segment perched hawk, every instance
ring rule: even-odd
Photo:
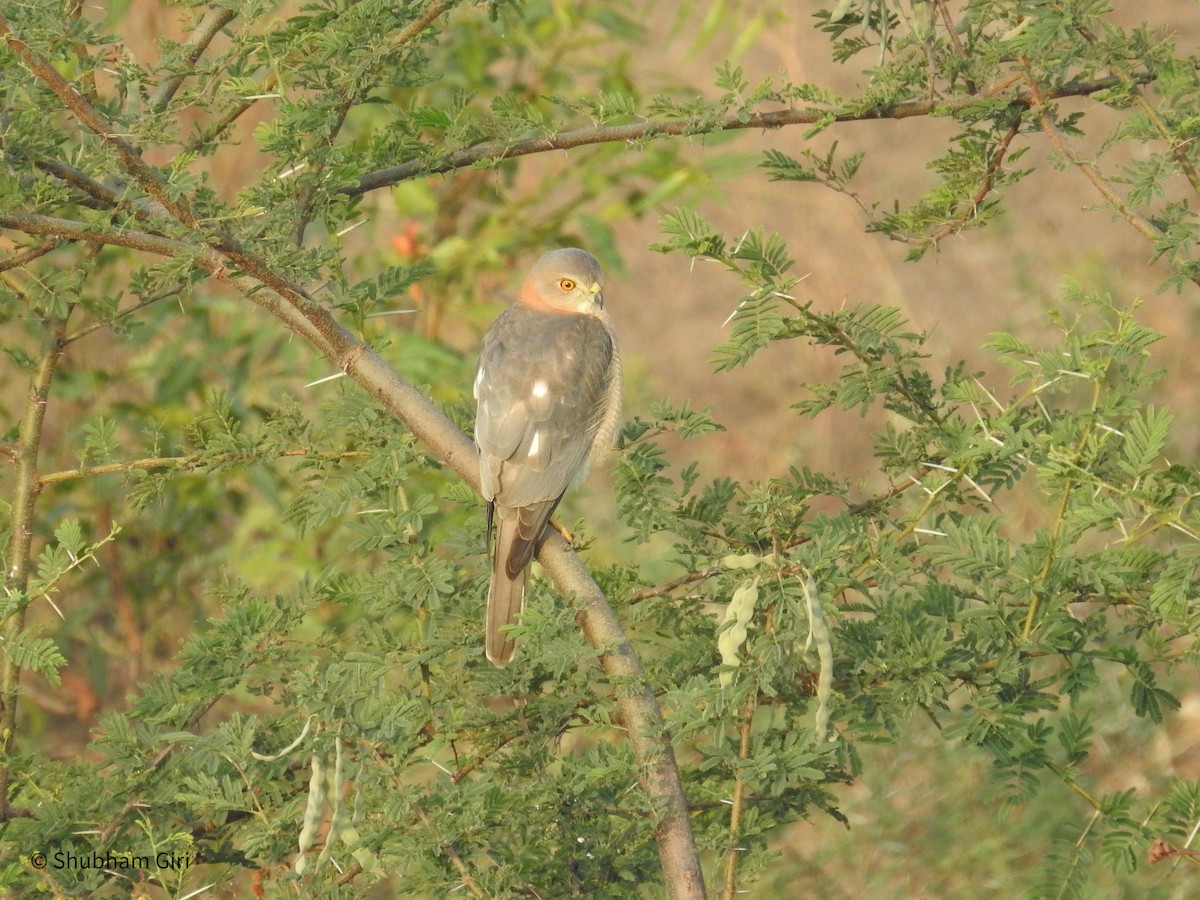
[[[549,252],[536,262],[511,306],[497,318],[484,337],[473,391],[477,402],[475,439],[479,449],[482,492],[488,506],[488,529],[495,527],[486,619],[486,655],[496,666],[506,665],[516,651],[516,642],[501,629],[518,621],[523,605],[528,566],[537,550],[543,530],[567,488],[583,479],[592,463],[613,445],[621,407],[621,367],[614,328],[602,301],[603,273],[597,261],[584,250],[569,248]]]

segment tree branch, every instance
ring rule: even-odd
[[[210,247],[203,247],[149,233],[120,228],[105,230],[89,229],[72,220],[26,213],[0,213],[0,228],[11,228],[33,235],[55,236],[63,239],[124,247],[173,258],[190,258],[200,267],[219,280],[228,280],[231,275],[228,262],[244,265],[243,273],[261,284],[269,285],[273,293],[269,296],[255,297],[256,302],[287,322],[292,329],[324,352],[328,352],[328,346],[319,328],[315,327],[303,310],[321,309],[302,288],[262,264],[260,260],[239,248],[227,248],[224,254]],[[254,293],[256,284],[239,286],[245,293]],[[326,320],[316,315],[312,320],[322,324]]]
[[[30,235],[40,235],[64,240],[125,247],[168,257],[193,257],[199,265],[204,260],[223,262],[222,256],[209,248],[197,246],[151,233],[122,228],[102,229],[89,228],[72,219],[17,212],[0,212],[0,228],[14,229]]]
[[[39,243],[20,251],[0,261],[0,273],[22,267],[35,260],[51,252],[59,246],[59,239],[50,239]]]
[[[23,594],[27,591],[31,567],[34,509],[39,489],[37,468],[45,415],[51,385],[62,350],[66,322],[64,318],[46,318],[43,322],[41,351],[31,378],[16,444],[16,470],[10,517],[9,540],[6,556],[4,587],[8,594]],[[17,729],[16,719],[21,668],[13,656],[0,655],[0,823],[16,815],[9,806],[12,771],[11,765]],[[24,603],[3,622],[0,638],[4,646],[12,646],[24,627],[26,608]]]
[[[971,198],[969,210],[961,215],[956,217],[930,236],[928,240],[935,245],[944,239],[958,232],[960,228],[977,215],[980,205],[993,188],[996,176],[1003,164],[1004,159],[1013,141],[1020,132],[1022,121],[1019,115],[1000,140],[996,150],[989,160],[981,183]]]
[[[468,867],[450,840],[442,836],[435,824],[419,804],[413,802],[409,805],[421,823],[432,835],[436,844],[446,856],[458,873],[464,885],[474,897],[487,897],[485,893],[471,875]]]
[[[184,152],[191,153],[206,147],[219,137],[245,113],[254,106],[258,99],[274,90],[278,84],[278,76],[273,72],[265,76],[258,90],[258,95],[252,98],[244,100],[231,108],[222,116],[212,122],[188,141],[184,148]]]
[[[357,196],[416,177],[444,173],[486,162],[492,162],[534,154],[604,143],[641,141],[666,137],[679,137],[746,129],[771,130],[791,125],[924,117],[959,112],[979,104],[979,97],[969,96],[952,100],[927,100],[902,102],[891,106],[857,110],[790,109],[749,115],[734,113],[725,115],[714,124],[700,124],[692,120],[656,120],[612,126],[591,127],[509,142],[487,142],[452,152],[439,160],[414,160],[363,175],[356,185],[339,188],[341,194]],[[1087,95],[1115,87],[1121,83],[1116,77],[1069,82],[1046,94],[1051,99]],[[1017,91],[1008,101],[1017,106],[1031,107],[1036,99],[1032,91]],[[1154,81],[1154,75],[1143,73],[1134,77],[1137,84]]]
[[[6,19],[0,15],[0,36],[39,80],[54,92],[80,123],[97,135],[115,154],[123,167],[146,192],[174,217],[190,228],[199,228],[199,223],[186,205],[173,198],[165,185],[153,170],[142,158],[139,150],[124,138],[113,132],[110,125],[78,90],[60,74],[56,68],[13,33]]]
[[[725,882],[721,900],[735,900],[737,893],[737,875],[739,854],[745,850],[738,845],[741,837],[743,816],[746,803],[746,782],[740,769],[735,769],[735,784],[731,805],[729,827],[729,845],[726,852]],[[739,744],[738,759],[740,763],[747,763],[750,757],[753,719],[756,707],[755,694],[751,694],[746,700],[743,708]]]
[[[1071,148],[1057,128],[1046,103],[1054,98],[1053,94],[1042,90],[1031,74],[1026,74],[1031,100],[1031,108],[1036,115],[1044,133],[1057,151],[1083,174],[1107,203],[1156,249],[1164,234],[1154,223],[1137,213],[1129,203],[1109,186],[1108,181],[1093,162],[1083,158]],[[1189,275],[1188,279],[1200,287],[1200,275]],[[1028,60],[1022,59],[1028,66]]]
[[[411,22],[393,36],[392,41],[394,45],[402,45],[414,39],[439,17],[457,4],[458,0],[436,0],[416,19]]]
[[[714,567],[703,570],[687,572],[680,576],[662,584],[632,592],[625,599],[625,604],[632,604],[644,601],[651,598],[668,595],[680,587],[696,583],[718,575],[727,570],[723,567]]]
[[[184,45],[188,49],[183,58],[187,68],[191,68],[205,51],[221,29],[236,17],[237,13],[232,10],[214,6],[207,10]],[[148,105],[152,111],[159,112],[165,109],[178,90],[188,73],[180,72],[160,82],[150,98]]]
[[[235,462],[257,462],[269,459],[301,458],[306,459],[338,460],[360,458],[366,455],[361,451],[313,451],[301,448],[279,451],[266,456],[251,454],[220,454],[213,456],[192,455],[173,457],[158,457],[95,465],[45,474],[39,477],[38,482],[40,487],[76,479],[93,477],[108,474],[128,473],[139,470],[162,469],[190,469],[200,465]]]
[[[65,344],[69,345],[101,329],[112,327],[117,321],[126,318],[163,300],[181,293],[183,289],[177,285],[161,290],[149,296],[144,297],[137,303],[114,312],[110,317],[93,322],[67,335],[64,340]]]
[[[246,100],[233,107],[217,120],[213,122],[187,144],[186,151],[192,152],[205,146],[220,135],[256,103],[257,98]],[[455,5],[458,0],[438,0],[432,4],[418,17],[394,35],[392,40],[395,45],[401,45],[414,39],[435,20]],[[273,71],[265,77],[259,90],[261,95],[275,90],[279,80]]]

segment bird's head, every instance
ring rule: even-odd
[[[603,308],[603,293],[604,275],[597,260],[586,251],[576,248],[565,248],[548,252],[534,264],[519,293],[520,301],[534,307],[561,312],[584,314],[594,314]]]

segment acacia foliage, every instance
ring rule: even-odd
[[[677,89],[647,98],[629,75],[644,30],[632,8],[608,5],[402,3],[362,0],[277,9],[268,2],[178,6],[195,23],[191,42],[160,40],[150,61],[122,46],[120,12],[104,20],[84,6],[4,2],[1,222],[8,243],[0,289],[9,379],[46,391],[4,395],[12,491],[3,655],[5,670],[56,691],[68,661],[104,691],[130,691],[129,709],[105,710],[85,757],[57,761],[28,713],[5,757],[4,886],[63,894],[133,889],[131,877],[178,896],[207,884],[335,896],[387,878],[394,892],[627,896],[659,890],[654,818],[613,702],[626,685],[606,683],[576,627],[574,601],[535,581],[518,663],[500,672],[481,660],[478,611],[486,572],[479,502],[402,426],[352,385],[298,386],[329,374],[309,347],[248,309],[256,291],[302,285],[467,427],[470,361],[441,340],[447,319],[483,317],[474,293],[527,248],[553,240],[587,244],[616,267],[611,221],[658,209],[704,175],[654,135],[724,131],[781,111],[815,133],[847,120],[934,114],[954,118],[958,135],[930,155],[940,186],[904,207],[858,194],[859,156],[765,154],[764,173],[781,181],[821,183],[860,202],[874,230],[923,252],[1002,211],[1005,186],[1036,171],[1023,153],[1035,131],[1145,239],[1171,287],[1194,291],[1196,66],[1160,34],[1115,27],[1100,2],[840,3],[817,17],[839,59],[869,66],[855,97],[776,78],[753,86],[733,64],[717,71],[715,101]],[[1158,726],[1179,706],[1164,679],[1197,663],[1196,556],[1200,470],[1168,455],[1173,414],[1153,401],[1155,333],[1140,323],[1135,303],[1067,288],[1042,343],[997,333],[975,361],[932,372],[923,336],[886,305],[855,304],[824,314],[803,297],[788,247],[762,229],[731,239],[682,207],[665,215],[661,252],[716,261],[740,279],[729,340],[714,350],[717,372],[748,363],[761,348],[786,341],[845,359],[839,377],[784,398],[803,419],[836,407],[892,413],[875,446],[885,491],[866,493],[844,473],[795,469],[743,484],[669,457],[657,438],[716,430],[706,411],[662,404],[626,423],[615,468],[617,505],[631,545],[597,574],[643,660],[675,743],[706,871],[731,895],[773,864],[767,837],[802,818],[833,827],[842,785],[861,777],[864,745],[891,741],[915,715],[929,718],[947,741],[984,748],[1010,804],[1050,790],[1079,805],[1078,823],[1053,836],[1030,892],[1084,893],[1102,869],[1131,874],[1157,838],[1182,847],[1200,819],[1198,784],[1103,794],[1087,783],[1095,725],[1115,680],[1134,714]],[[1071,145],[1087,122],[1060,99],[1084,93],[1124,113],[1103,149],[1150,142],[1148,151],[1109,176]],[[574,131],[572,192],[520,189],[509,149]],[[188,854],[194,866],[125,872],[30,868],[30,852]],[[348,229],[393,204],[431,243],[357,241]],[[236,191],[213,175],[247,138],[268,162]],[[422,329],[383,328],[404,292],[423,301]],[[271,109],[250,137],[232,129],[267,102]]]

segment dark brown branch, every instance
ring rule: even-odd
[[[169,257],[212,257],[219,261],[221,257],[209,248],[198,247],[184,242],[144,232],[121,228],[103,229],[91,229],[71,219],[18,212],[0,212],[0,228],[14,229],[30,235],[50,236],[62,240],[119,246]]]
[[[0,261],[0,273],[22,267],[35,260],[51,252],[59,246],[60,241],[55,238],[37,243]]]
[[[191,68],[202,55],[222,28],[235,18],[237,14],[231,10],[219,7],[209,7],[184,45],[187,49],[184,58],[185,67]],[[159,83],[149,100],[149,108],[156,112],[163,111],[174,96],[188,73],[180,72]]]
[[[363,175],[356,185],[340,188],[342,194],[357,196],[416,177],[443,173],[485,162],[498,161],[534,154],[604,143],[641,141],[666,137],[676,137],[745,129],[771,130],[791,125],[888,119],[897,120],[963,111],[979,103],[978,97],[969,96],[952,100],[927,100],[903,102],[890,106],[851,111],[808,109],[792,109],[748,115],[728,114],[713,124],[700,125],[690,120],[657,120],[613,126],[592,127],[510,142],[489,142],[452,152],[440,160],[414,160]],[[1084,96],[1115,87],[1121,82],[1115,77],[1090,81],[1069,82],[1046,94],[1048,99]],[[1031,91],[1018,91],[1009,98],[1012,104],[1029,108],[1036,99]],[[1149,73],[1137,76],[1138,83],[1148,83],[1154,79]]]

